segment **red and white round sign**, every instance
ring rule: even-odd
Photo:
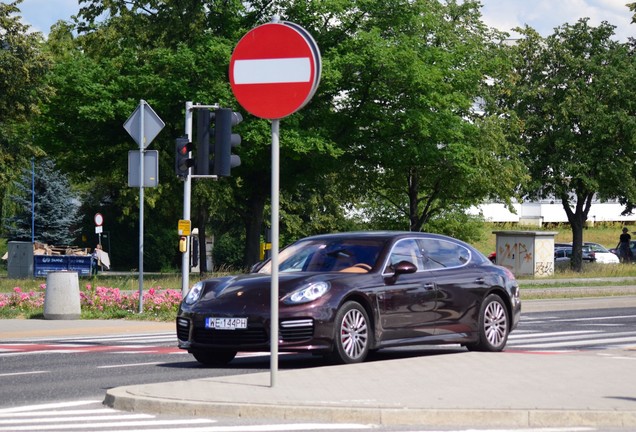
[[[100,226],[103,224],[104,220],[103,216],[99,213],[96,213],[94,217],[94,221],[96,226]]]
[[[294,113],[308,103],[315,92],[320,79],[321,69],[321,57],[316,43],[308,32],[296,24],[287,22],[265,24],[251,30],[239,41],[231,56],[229,73],[232,90],[239,104],[250,113],[263,119],[279,119]]]

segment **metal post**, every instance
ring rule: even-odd
[[[270,347],[271,354],[270,363],[270,386],[275,387],[278,364],[278,320],[279,322],[278,297],[279,289],[278,282],[279,258],[278,254],[279,250],[279,130],[280,120],[276,119],[272,121],[272,163],[271,186],[271,266],[272,270],[271,275],[271,293],[270,310],[271,308]]]
[[[190,253],[190,236],[187,236],[186,243],[186,251],[182,255],[182,297],[185,297],[189,289]],[[190,220],[191,214],[191,168],[188,168],[188,172],[184,182],[183,220]],[[185,105],[185,133],[187,136],[189,141],[192,142],[193,104],[191,101],[187,101]]]
[[[144,147],[145,149],[144,111],[146,102],[144,100],[140,100],[140,133],[139,146],[140,152],[139,161],[139,173],[140,177],[139,196],[139,272],[139,314],[143,313],[143,255],[144,223]]]
[[[32,182],[31,187],[31,232],[32,244],[36,243],[35,242],[35,171],[34,160],[32,157],[32,170],[31,174],[32,174],[31,178]]]

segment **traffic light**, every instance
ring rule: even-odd
[[[215,110],[213,117],[214,123],[214,159],[213,174],[220,177],[231,176],[230,169],[239,166],[241,162],[239,156],[232,154],[232,148],[236,147],[241,144],[241,139],[240,135],[233,133],[231,128],[243,120],[242,115],[227,108],[220,108]]]
[[[209,175],[211,170],[210,137],[211,120],[214,116],[214,113],[211,113],[209,109],[204,108],[197,111],[197,159],[195,171],[197,175]]]
[[[175,171],[177,176],[184,178],[188,176],[189,172],[189,168],[194,165],[194,160],[191,158],[192,144],[186,136],[176,138],[175,147]]]

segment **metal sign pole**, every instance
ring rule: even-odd
[[[139,314],[143,313],[143,255],[144,223],[144,151],[145,147],[144,118],[145,101],[140,99],[140,126],[139,147],[140,151],[139,164],[139,185],[139,238]]]
[[[279,258],[278,254],[279,250],[279,145],[279,132],[280,120],[276,119],[272,121],[272,163],[271,186],[271,293],[270,308],[271,310],[270,345],[271,356],[270,361],[270,386],[275,387],[278,366],[278,323],[279,319],[278,300],[279,287],[278,282]]]
[[[189,274],[190,268],[189,264],[190,250],[190,236],[188,236],[186,242],[186,250],[182,255],[182,297],[185,298],[189,288]],[[190,220],[191,214],[191,175],[192,167],[188,168],[188,173],[184,181],[183,220]],[[185,133],[187,136],[189,141],[192,142],[193,105],[192,101],[187,101],[185,105]]]

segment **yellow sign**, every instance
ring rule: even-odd
[[[264,260],[265,258],[265,251],[273,249],[271,243],[260,243],[260,260]]]
[[[183,236],[189,236],[191,233],[191,221],[189,220],[179,220],[178,225],[178,235]]]

